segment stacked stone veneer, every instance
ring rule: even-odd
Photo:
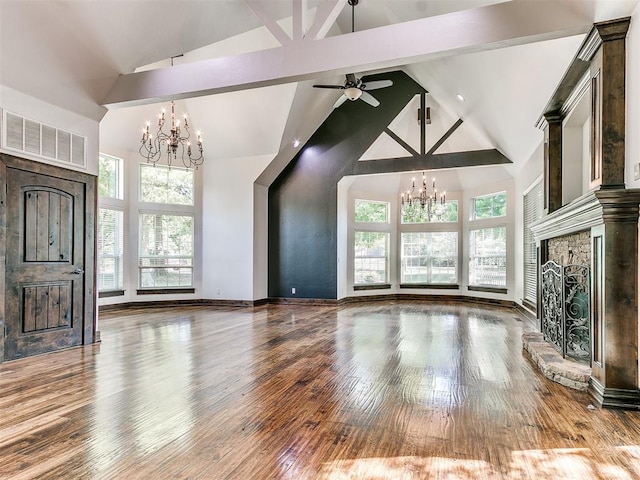
[[[583,231],[577,233],[554,238],[548,241],[548,259],[554,261],[560,265],[565,266],[571,264],[590,265],[591,259],[591,244],[589,231]]]

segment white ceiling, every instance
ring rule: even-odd
[[[155,118],[159,104],[108,110],[101,103],[119,76],[146,68],[169,65],[169,57],[184,54],[175,64],[278,47],[278,43],[243,0],[182,1],[174,0],[60,0],[56,1],[0,0],[0,83],[101,122],[101,149],[118,153],[137,150],[138,133],[145,120]],[[464,55],[444,55],[401,67],[428,90],[433,120],[427,135],[432,144],[458,117],[464,120],[463,125],[439,151],[496,147],[515,162],[515,170],[527,160],[541,141],[541,132],[532,127],[574,55],[584,36],[580,35],[498,48],[493,44]],[[188,111],[193,125],[204,133],[207,159],[225,159],[261,155],[291,155],[289,144],[294,138],[307,139],[329,113],[338,93],[313,89],[309,80],[178,101],[178,112]],[[355,11],[357,32],[503,2],[495,0],[361,0]],[[542,13],[552,5],[562,4],[573,14],[589,23],[630,15],[638,0],[511,0],[512,4],[536,3]],[[288,32],[292,31],[292,0],[269,0],[260,2],[262,8]],[[416,143],[415,105],[393,124],[411,145]],[[351,30],[351,9],[346,5],[326,36],[338,36]],[[308,26],[327,0],[308,0]],[[323,83],[341,82],[343,77],[334,74],[315,79]],[[387,148],[397,152],[396,145],[377,145],[375,156],[384,155]],[[464,104],[456,99],[457,92],[465,96]]]

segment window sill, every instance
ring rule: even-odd
[[[149,288],[147,289],[139,289],[135,292],[139,295],[152,295],[175,294],[191,294],[195,293],[195,288]]]
[[[457,290],[460,288],[458,284],[421,284],[423,283],[417,284],[411,284],[406,283],[398,285],[402,289],[428,289]]]
[[[105,298],[119,296],[124,296],[125,292],[125,290],[109,290],[107,291],[99,291],[98,294],[98,298]]]
[[[490,293],[507,294],[508,292],[507,288],[498,287],[482,286],[468,286],[468,290],[471,291],[483,292]]]
[[[354,291],[374,290],[385,289],[390,289],[392,285],[388,284],[373,284],[369,285],[354,285]]]

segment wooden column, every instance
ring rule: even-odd
[[[562,206],[562,119],[560,112],[556,111],[543,114],[547,124],[544,130],[544,177],[545,181],[544,204],[547,213],[551,213]]]
[[[638,227],[640,195],[639,190],[616,190],[604,189],[596,192],[596,196],[601,204],[603,224],[592,228],[592,287],[591,291],[593,359],[590,392],[601,405],[607,407],[640,409],[640,393],[638,379]]]
[[[630,22],[630,18],[625,18],[606,22],[596,23],[595,27],[602,42],[600,49],[592,61],[592,73],[594,69],[600,69],[599,82],[600,91],[597,97],[598,102],[594,107],[600,111],[601,119],[598,125],[593,126],[600,129],[600,143],[593,146],[598,149],[598,153],[601,160],[601,188],[624,188],[625,182],[624,176],[625,156],[625,113],[626,37]]]

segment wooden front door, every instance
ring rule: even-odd
[[[84,183],[36,172],[6,167],[6,257],[5,310],[5,361],[82,344],[85,318],[85,210],[87,202]]]

